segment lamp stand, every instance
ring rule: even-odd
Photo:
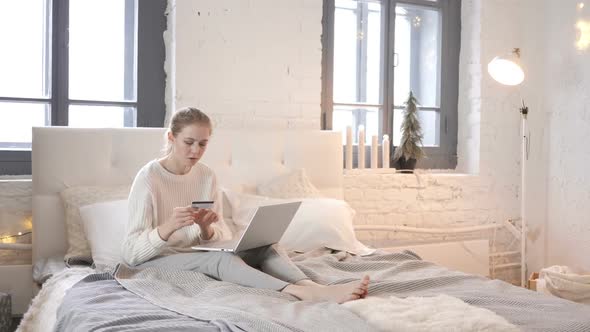
[[[525,206],[526,196],[526,163],[528,156],[529,137],[527,135],[527,122],[528,108],[522,100],[522,107],[520,108],[522,128],[522,139],[521,172],[521,203],[520,207],[521,213],[521,286],[525,288],[526,278],[526,240],[527,242],[526,233],[527,223]]]

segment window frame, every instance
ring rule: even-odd
[[[441,44],[440,101],[439,146],[435,147],[427,146],[423,148],[428,157],[418,161],[417,168],[455,169],[457,162],[458,102],[460,42],[461,24],[461,0],[440,0],[436,1],[422,0],[381,0],[381,25],[382,29],[381,58],[382,65],[381,76],[382,101],[380,105],[360,103],[353,104],[360,106],[378,106],[383,109],[379,114],[379,136],[386,134],[393,138],[393,115],[395,106],[393,93],[394,71],[393,63],[395,51],[395,9],[397,4],[417,5],[439,9],[441,13]],[[333,95],[334,53],[335,0],[324,0],[322,23],[323,28],[322,39],[322,88],[321,111],[321,129],[326,130],[332,130],[334,104]],[[367,159],[364,164],[369,165],[369,146],[366,146],[365,155]],[[357,146],[354,144],[354,165],[358,156]],[[391,147],[390,156],[394,153],[396,147]],[[428,107],[419,107],[423,110],[432,110]],[[390,159],[390,167],[394,165]]]
[[[51,98],[27,98],[0,96],[0,101],[17,102],[32,102],[49,103],[51,107],[51,126],[68,126],[68,105],[120,106],[135,107],[137,111],[136,127],[163,127],[165,117],[165,85],[166,75],[164,70],[165,54],[165,45],[163,35],[167,28],[167,0],[137,1],[137,17],[130,11],[126,11],[126,54],[125,59],[126,63],[132,62],[134,54],[133,39],[128,37],[129,29],[133,29],[137,26],[136,36],[137,40],[137,92],[136,101],[129,102],[123,101],[111,101],[79,100],[69,99],[69,74],[68,70],[69,56],[68,44],[69,0],[47,0],[52,20],[47,38],[50,38],[51,88]],[[0,150],[0,175],[28,175],[32,174],[31,150]],[[133,122],[133,113],[125,112],[124,116],[126,125]],[[134,75],[136,69],[127,65],[125,76]],[[134,0],[124,0],[126,8],[133,5]],[[125,95],[132,93],[132,87],[125,86]],[[137,18],[137,25],[133,22]]]

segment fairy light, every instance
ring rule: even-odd
[[[32,231],[25,231],[23,232],[21,231],[16,234],[12,235],[7,235],[0,237],[0,243],[14,243],[16,242],[16,238],[20,237],[25,236],[32,233]]]
[[[413,19],[413,26],[417,28],[419,28],[421,26],[422,22],[422,18],[419,16],[415,16]]]
[[[33,228],[32,221],[32,216],[27,216],[23,221],[22,226],[27,230],[29,230]]]
[[[576,45],[577,49],[582,51],[588,49],[590,46],[590,21],[587,21],[581,20],[577,22],[576,27],[578,30],[578,37],[576,43]]]
[[[24,217],[21,222],[21,227],[25,229],[15,232],[17,233],[0,234],[0,244],[16,244],[23,241],[17,241],[22,237],[32,234],[32,216],[29,215]]]

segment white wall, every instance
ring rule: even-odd
[[[527,39],[543,41],[531,44],[531,51],[535,54],[529,58],[528,64],[543,75],[543,84],[533,84],[539,93],[538,111],[540,120],[531,125],[531,134],[537,136],[542,149],[535,151],[541,155],[541,168],[545,173],[543,184],[547,190],[544,194],[535,189],[540,186],[535,179],[527,179],[527,187],[532,194],[527,201],[527,211],[534,214],[536,209],[545,207],[545,217],[535,220],[535,238],[532,247],[531,268],[558,264],[580,267],[590,271],[590,259],[587,254],[590,250],[590,177],[587,169],[590,162],[590,151],[587,147],[590,143],[590,93],[590,49],[580,50],[576,48],[576,42],[580,35],[576,28],[576,23],[581,19],[590,24],[590,3],[581,10],[577,7],[580,1],[565,0],[559,2],[544,0],[542,4],[544,8],[540,19],[534,22],[538,31],[527,30]],[[531,164],[528,169],[535,169],[538,165]],[[538,206],[537,199],[546,204]],[[538,4],[530,3],[532,9]]]
[[[547,181],[549,163],[547,159],[550,139],[552,134],[548,125],[548,110],[545,103],[545,94],[550,92],[546,91],[547,73],[545,66],[547,56],[553,46],[546,37],[546,18],[549,9],[544,1],[527,0],[522,15],[535,11],[536,15],[529,15],[521,27],[524,37],[521,48],[521,54],[522,66],[526,73],[526,77],[520,89],[529,109],[527,120],[530,138],[529,158],[526,162],[526,215],[528,227],[528,239],[527,262],[529,272],[538,271],[542,268],[548,266],[547,255],[548,192]]]
[[[297,128],[320,129],[321,63],[322,48],[320,39],[321,33],[322,1],[316,0],[223,0],[185,1],[172,1],[175,11],[175,67],[176,107],[195,106],[210,114],[218,126],[229,128]]]
[[[582,15],[577,14],[575,8],[578,2],[569,0],[559,2],[545,1],[548,8],[546,20],[546,32],[552,47],[547,47],[546,77],[554,78],[547,81],[545,101],[548,112],[549,128],[551,135],[548,158],[549,163],[548,182],[548,219],[547,264],[576,265],[590,270],[590,200],[590,177],[587,169],[590,164],[590,152],[588,148],[590,141],[590,50],[578,51],[574,46],[576,32],[574,28],[577,19],[581,16],[590,24],[590,8],[586,8]]]
[[[458,122],[457,171],[465,173],[475,174],[479,173],[479,154],[481,142],[480,138],[481,106],[482,102],[481,93],[482,68],[481,61],[481,0],[464,0],[462,4],[461,17],[462,23],[459,75]]]
[[[522,95],[530,109],[528,120],[531,143],[526,176],[526,214],[529,225],[528,244],[528,271],[537,271],[543,267],[554,265],[566,265],[590,270],[590,259],[587,254],[590,248],[590,177],[587,171],[590,160],[590,151],[587,147],[590,142],[590,110],[588,106],[590,99],[590,49],[581,50],[576,47],[576,42],[581,36],[575,27],[580,19],[590,23],[590,4],[580,1],[566,0],[562,1],[538,0],[515,1],[485,0],[482,6],[482,17],[487,17],[489,21],[482,24],[482,31],[489,30],[490,34],[482,33],[482,50],[487,49],[489,57],[501,48],[521,47],[523,67],[526,73],[525,82],[518,88],[495,87],[484,81],[482,88],[482,99],[491,106],[495,104],[498,111],[506,115],[517,97]],[[487,141],[505,145],[514,140],[515,123],[508,123],[484,118],[485,110],[482,106],[482,122],[503,130],[489,130],[498,133],[497,139]],[[488,156],[495,159],[503,155],[518,162],[517,150],[511,149],[507,155],[491,150]],[[516,177],[507,170],[512,161],[505,165],[505,173],[517,187]],[[482,147],[482,165],[489,164],[483,161],[485,152],[493,147]],[[482,126],[482,142],[488,133]],[[579,3],[585,3],[583,10],[578,7]]]

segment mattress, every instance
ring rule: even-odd
[[[54,320],[49,320],[43,330],[67,331],[123,329],[147,331],[173,330],[178,331],[300,331],[323,330],[364,331],[379,330],[370,321],[348,309],[346,305],[298,301],[290,295],[272,291],[255,289],[218,281],[196,272],[153,269],[138,270],[120,265],[116,271],[94,271],[87,268],[61,272],[47,282],[52,291],[44,287],[39,295],[47,293],[43,298],[59,303]],[[344,283],[369,274],[372,280],[368,298],[381,298],[434,297],[443,294],[460,300],[470,306],[483,309],[500,317],[522,331],[590,331],[590,308],[580,304],[534,292],[502,282],[447,269],[422,260],[412,252],[389,253],[379,252],[371,256],[359,257],[340,252],[325,251],[293,257],[294,262],[314,281],[324,284]],[[35,331],[39,319],[24,319],[21,331]],[[41,308],[37,302],[43,301],[35,298],[32,309]],[[36,314],[47,317],[51,314],[42,311]]]

